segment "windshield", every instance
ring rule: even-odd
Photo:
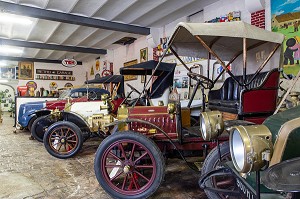
[[[71,90],[66,90],[64,91],[60,94],[59,99],[64,99],[70,96]]]

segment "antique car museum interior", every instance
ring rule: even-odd
[[[300,199],[300,30],[300,0],[100,0],[0,0],[0,198],[17,199],[29,198],[62,199],[68,198],[99,199],[111,198],[126,199],[142,199],[147,198],[160,199],[175,198],[198,199]]]

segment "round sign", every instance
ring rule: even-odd
[[[111,71],[109,70],[103,70],[102,74],[103,78],[104,76],[108,76],[111,75]]]
[[[34,88],[35,91],[37,87],[37,83],[33,81],[28,81],[26,84],[27,88]]]
[[[51,91],[55,90],[55,88],[56,90],[58,86],[56,82],[51,82],[49,85]]]
[[[62,65],[66,67],[75,67],[77,65],[77,61],[75,59],[71,59],[65,58],[67,59],[62,60]]]
[[[68,82],[68,83],[65,84],[64,87],[69,88],[73,87],[73,84]]]

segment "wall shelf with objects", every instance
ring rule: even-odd
[[[75,77],[73,76],[57,76],[41,75],[36,75],[35,78],[37,80],[60,80],[64,81],[62,80],[69,81],[75,81]]]

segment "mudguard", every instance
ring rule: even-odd
[[[265,171],[265,175],[262,178],[262,183],[267,187],[270,189],[277,191],[290,192],[300,192],[300,169],[299,171],[300,165],[300,157],[299,157],[284,161],[278,164],[272,166]]]

